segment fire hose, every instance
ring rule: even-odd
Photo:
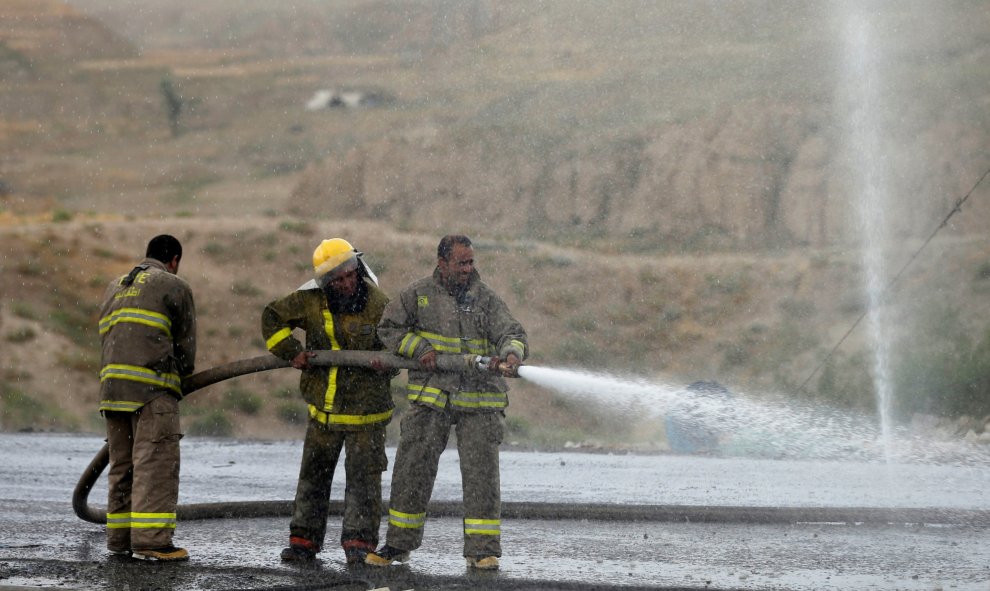
[[[272,355],[265,355],[224,364],[195,374],[182,381],[184,396],[216,383],[243,375],[276,369],[291,367],[291,362]],[[315,352],[309,363],[315,366],[346,366],[371,367],[374,360],[379,360],[386,369],[420,369],[420,361],[378,351],[324,350]],[[272,515],[273,511],[280,516],[292,502],[256,502],[236,504],[224,503],[179,506],[177,513],[180,519],[200,519],[220,517]],[[73,510],[80,519],[94,523],[106,523],[105,510],[88,506],[89,493],[109,463],[109,447],[105,444],[85,469],[74,490],[72,500]],[[449,372],[488,371],[490,358],[468,354],[438,354],[436,358],[437,371]],[[500,368],[504,375],[512,375],[503,363]]]
[[[502,502],[502,516],[506,518],[531,519],[590,519],[636,521],[765,523],[930,523],[960,525],[990,525],[990,511],[920,508],[686,506],[678,505],[635,505],[511,502]],[[246,501],[242,502],[187,504],[176,507],[178,520],[292,516],[293,501]],[[264,355],[221,365],[190,376],[183,383],[184,394],[188,395],[213,384],[239,376],[291,366],[290,362],[271,355]],[[107,523],[105,508],[88,506],[88,495],[109,463],[109,449],[105,444],[85,469],[73,491],[72,506],[75,514],[84,521],[99,524]],[[311,365],[371,367],[373,359],[379,359],[386,369],[420,369],[419,362],[383,352],[365,351],[317,351],[309,361]],[[488,371],[489,358],[474,355],[438,354],[436,370],[450,372]],[[454,516],[463,514],[460,502],[430,502],[429,513],[436,516]],[[331,502],[330,513],[343,514],[343,501]],[[515,375],[503,365],[498,368],[505,375]]]

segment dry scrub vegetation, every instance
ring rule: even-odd
[[[673,384],[713,378],[750,393],[786,391],[803,379],[863,308],[857,285],[858,264],[849,253],[796,253],[775,257],[740,255],[665,258],[601,255],[532,243],[478,241],[478,259],[484,278],[502,294],[532,335],[533,365],[590,369],[653,378]],[[3,427],[95,431],[100,427],[94,408],[98,391],[97,304],[106,282],[130,269],[150,235],[167,229],[182,239],[187,253],[180,271],[195,289],[200,323],[199,369],[266,353],[259,331],[261,307],[309,279],[311,249],[324,236],[345,236],[366,252],[386,291],[394,293],[411,280],[429,272],[434,264],[435,237],[400,233],[380,224],[344,220],[332,222],[276,217],[201,220],[182,218],[153,222],[80,215],[69,221],[39,223],[24,219],[0,227],[4,297],[0,313],[4,355]],[[281,437],[302,429],[303,416],[293,369],[236,378],[196,394],[184,403],[187,429],[199,434]],[[524,445],[558,446],[574,441],[654,447],[662,444],[662,429],[656,421],[620,426],[628,417],[609,415],[607,399],[601,409],[590,409],[519,380],[515,382],[509,414],[512,440]],[[940,283],[958,274],[970,277],[957,291],[985,299],[990,280],[978,274],[987,261],[988,243],[981,242],[982,255],[961,259],[958,247],[926,260],[913,282],[922,291],[904,293],[905,299],[924,297],[926,281]],[[870,407],[861,357],[839,354],[840,381],[828,395],[859,407]]]

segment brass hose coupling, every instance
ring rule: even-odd
[[[517,368],[512,367],[507,363],[503,361],[499,363],[496,369],[492,370],[490,366],[492,358],[489,356],[479,356],[481,355],[475,357],[474,361],[476,368],[480,371],[484,371],[499,372],[504,377],[518,377],[518,373]]]

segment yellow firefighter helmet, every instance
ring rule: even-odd
[[[361,254],[346,240],[339,238],[325,240],[314,250],[313,257],[314,277],[318,283],[324,283],[320,280],[328,278],[330,273],[338,269],[342,270],[352,265],[357,266],[357,257]]]

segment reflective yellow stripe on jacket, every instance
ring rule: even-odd
[[[149,310],[137,308],[122,308],[112,312],[99,320],[99,334],[103,335],[118,323],[134,323],[161,329],[167,336],[171,338],[171,320],[163,314]]]
[[[451,403],[456,407],[477,409],[475,408],[503,408],[507,407],[508,401],[507,394],[503,392],[465,392],[461,391],[452,396]]]
[[[337,384],[338,366],[331,366],[329,369],[327,387],[324,398],[324,406],[321,410],[326,413],[330,413],[332,408],[337,389]],[[340,350],[341,348],[335,336],[334,323],[332,314],[328,309],[324,309],[323,312],[325,332],[329,339],[331,344],[331,350]]]
[[[389,421],[393,414],[393,409],[384,412],[365,415],[352,415],[340,414],[331,412],[337,390],[338,367],[333,366],[329,368],[327,388],[324,397],[323,409],[308,404],[309,415],[311,419],[326,425],[370,425]],[[335,336],[333,316],[329,310],[323,310],[324,328],[331,343],[331,350],[342,350]]]
[[[267,349],[270,351],[292,334],[292,329],[288,327],[285,327],[276,332],[267,340],[266,345]]]
[[[135,412],[143,406],[143,403],[138,402],[109,400],[104,399],[100,401],[99,411],[106,411]]]
[[[491,351],[486,340],[480,339],[465,339],[458,337],[450,337],[435,333],[424,331],[415,331],[419,336],[427,340],[436,351],[447,353],[467,353],[481,355],[485,355]]]
[[[412,402],[417,402],[434,406],[441,409],[445,408],[447,401],[447,397],[441,389],[409,383],[407,385],[407,399]]]
[[[389,421],[393,414],[394,408],[385,412],[366,415],[349,415],[328,413],[321,411],[312,405],[308,405],[309,413],[310,418],[326,425],[368,425]]]
[[[508,404],[507,394],[503,392],[467,392],[459,391],[450,396],[450,403],[455,407],[467,409],[493,408],[498,409],[506,408]],[[407,384],[407,399],[411,402],[431,405],[441,409],[446,407],[449,397],[440,389],[423,385]]]
[[[478,355],[487,355],[493,352],[487,341],[480,339],[464,339],[457,337],[448,337],[440,334],[423,331],[415,331],[407,334],[402,340],[398,348],[398,354],[410,358],[414,356],[416,348],[423,340],[427,340],[433,349],[441,353],[466,353]]]
[[[144,367],[122,364],[108,364],[102,368],[100,374],[101,382],[110,379],[119,379],[132,381],[164,387],[182,395],[181,379],[177,374],[169,373],[160,373]]]
[[[398,349],[398,354],[410,358],[414,357],[416,348],[423,339],[414,333],[410,332],[403,337]]]

